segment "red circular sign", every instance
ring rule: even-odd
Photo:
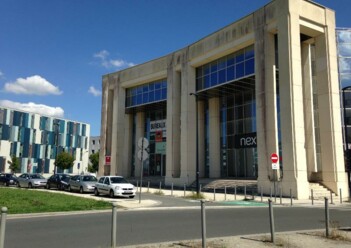
[[[274,152],[271,156],[271,159],[272,163],[277,163],[279,159],[278,155],[275,153]]]

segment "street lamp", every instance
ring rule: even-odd
[[[58,150],[59,146],[58,141],[59,129],[60,125],[58,120],[57,122],[54,122],[54,126],[57,128],[55,128],[56,142],[56,152],[55,157],[54,170],[54,174],[58,173],[57,172],[57,164],[56,166],[57,162]]]
[[[351,97],[351,86],[347,86],[342,89],[343,110],[343,114],[344,130],[344,137],[345,135],[344,142],[345,142],[344,151],[345,151],[344,156],[347,158],[345,159],[346,165],[346,169],[348,177],[349,195],[349,199],[351,196],[351,190],[350,173],[351,153],[348,143],[349,143],[348,136],[348,130],[347,125],[348,125],[347,121],[346,104],[347,106],[346,99],[346,91]]]
[[[195,97],[196,103],[196,191],[198,197],[200,192],[199,177],[199,155],[198,138],[198,94],[194,93],[190,93],[190,95]]]

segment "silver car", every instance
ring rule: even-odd
[[[97,179],[95,176],[91,175],[78,175],[71,177],[69,181],[68,190],[72,192],[73,191],[79,191],[80,193],[89,192],[94,192],[95,186],[96,181],[97,183]]]
[[[25,173],[23,174],[17,178],[18,182],[18,187],[38,188],[41,187],[45,188],[47,183],[47,179],[46,179],[40,174],[31,174]]]

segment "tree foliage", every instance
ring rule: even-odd
[[[19,159],[14,155],[12,155],[11,161],[7,161],[9,165],[9,169],[10,169],[12,173],[14,173],[18,171],[19,171],[20,167]]]
[[[74,159],[72,155],[66,152],[62,152],[58,154],[55,163],[55,165],[59,168],[63,170],[68,169],[72,167],[74,163]]]
[[[88,171],[92,173],[94,173],[98,171],[99,165],[99,153],[94,153],[90,155],[89,158],[91,164],[88,167]]]

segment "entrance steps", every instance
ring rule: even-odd
[[[244,193],[246,188],[246,190],[247,194],[257,193],[257,180],[248,180],[226,179],[200,179],[199,182],[202,191],[208,192],[212,192],[215,190],[219,192],[224,192],[225,187],[228,193],[230,193],[235,191],[236,188],[237,193]],[[194,189],[196,188],[196,181],[195,181],[189,186]]]
[[[321,184],[319,183],[311,183],[310,181],[309,186],[310,191],[309,196],[310,194],[309,199],[312,199],[312,189],[313,191],[313,199],[323,200],[325,197],[330,198],[332,193],[332,197],[335,198],[336,196],[336,194],[331,191],[327,188]]]

